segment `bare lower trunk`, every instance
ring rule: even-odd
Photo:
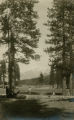
[[[5,88],[5,75],[3,73],[3,88]]]
[[[64,77],[63,80],[63,95],[66,95],[66,77]]]
[[[70,89],[70,95],[72,95],[72,72],[70,75],[70,81],[69,85]]]
[[[9,71],[8,70],[9,74],[9,89],[12,89],[14,86],[14,60],[15,56],[14,47],[14,39],[12,34],[11,36],[11,40],[9,48],[9,69],[8,67]]]

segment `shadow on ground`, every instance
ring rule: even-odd
[[[45,105],[43,105],[39,104],[39,102],[35,100],[14,100],[10,99],[8,100],[4,100],[3,102],[3,99],[0,103],[1,105],[1,109],[6,116],[11,117],[21,117],[28,118],[26,117],[31,118],[44,118],[54,116],[61,116],[59,115],[63,112],[62,111],[61,109],[53,108],[47,109]]]

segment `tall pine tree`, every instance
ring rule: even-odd
[[[3,2],[0,5],[0,20],[1,34],[0,43],[5,44],[9,45],[8,46],[8,51],[5,53],[8,55],[8,59],[9,65],[8,67],[9,71],[8,69],[9,75],[8,74],[9,78],[9,86],[11,90],[12,88],[12,83],[14,79],[14,68],[15,70],[14,65],[15,61],[20,61],[25,63],[29,63],[30,58],[34,58],[35,54],[35,48],[37,48],[37,44],[39,40],[40,35],[39,30],[36,25],[37,24],[37,20],[35,20],[39,17],[38,16],[36,11],[34,11],[34,6],[36,2],[37,4],[37,1],[33,0],[7,0]],[[17,59],[17,52],[19,57],[20,56],[22,56]],[[21,52],[21,55],[20,54]]]
[[[72,0],[53,0],[53,6],[50,10],[50,8],[48,8],[48,16],[47,14],[48,20],[46,25],[51,32],[46,36],[48,36],[48,40],[46,40],[46,43],[50,45],[50,47],[48,47],[46,51],[50,54],[51,54],[51,61],[53,60],[55,67],[56,65],[56,71],[57,69],[57,68],[62,70],[62,72],[61,72],[63,76],[63,78],[69,76],[71,72],[72,68],[72,64],[71,66],[72,60],[72,45],[74,41],[74,32],[73,34],[74,28],[74,22],[73,24],[74,18],[74,1]]]

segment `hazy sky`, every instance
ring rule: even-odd
[[[28,71],[37,71],[41,72],[45,73],[43,72],[47,73],[49,69],[48,62],[48,55],[45,55],[47,54],[43,51],[45,48],[46,47],[45,42],[47,32],[47,28],[43,25],[47,20],[47,8],[52,6],[52,0],[39,0],[39,2],[36,6],[36,8],[38,12],[39,17],[38,22],[38,26],[40,29],[41,36],[39,44],[39,48],[36,50],[38,54],[39,53],[41,56],[41,57],[40,61],[31,61],[29,65],[22,65],[21,63],[21,67],[19,68],[21,68],[21,72],[23,72],[23,75],[26,71],[30,72]],[[3,0],[0,0],[1,1]]]
[[[48,59],[48,54],[47,56],[45,52],[44,51],[44,50],[46,47],[45,42],[47,31],[46,25],[45,27],[43,24],[46,23],[47,19],[47,8],[52,6],[52,0],[39,0],[39,2],[36,6],[36,8],[38,12],[39,17],[38,22],[38,27],[40,28],[41,36],[39,44],[39,47],[37,51],[41,56],[40,61],[36,61],[38,62],[34,61],[30,62],[30,64],[25,66],[24,67],[22,70],[22,72],[24,68],[25,70],[23,71],[27,71],[28,69],[28,71],[32,70],[35,71],[36,69],[36,74],[38,70],[39,72],[37,73],[41,72],[45,73],[49,72]]]

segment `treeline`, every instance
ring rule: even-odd
[[[5,60],[1,60],[0,63],[0,85],[3,85],[4,89],[7,84],[8,86],[8,68],[7,70],[8,66],[7,68],[8,64],[8,62],[7,64]],[[18,63],[15,63],[14,65],[15,69],[14,74],[14,87],[16,84],[16,82],[20,80],[20,69]]]
[[[43,77],[39,76],[38,78],[27,79],[18,81],[16,83],[17,86],[28,85],[50,85],[50,82],[49,75],[45,75],[47,76],[43,75]]]

